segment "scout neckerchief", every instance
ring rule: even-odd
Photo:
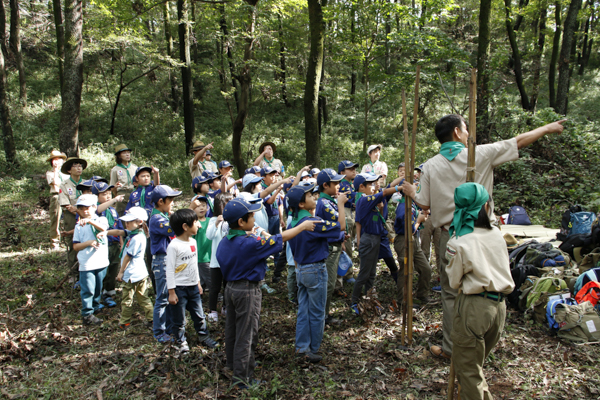
[[[361,197],[365,195],[363,192],[357,192],[355,196],[355,204],[358,204],[358,201]],[[385,225],[386,221],[385,219],[375,204],[375,208],[377,211],[378,216],[380,217],[384,225]]]
[[[104,213],[109,225],[109,229],[110,228],[114,227],[115,221],[114,217],[111,212],[109,207],[108,209],[106,209]],[[97,203],[97,205],[100,205],[102,203]]]
[[[319,196],[319,198],[323,198],[327,199],[336,204],[337,204],[337,200],[332,197],[329,195],[323,192],[321,192]]]
[[[473,232],[475,222],[483,205],[488,201],[489,195],[484,186],[473,182],[469,182],[461,185],[455,189],[454,195],[455,209],[452,223],[449,230],[450,237],[454,234],[458,237]]]
[[[204,171],[208,170],[207,169],[205,164],[204,161],[199,161],[202,166]]]
[[[143,208],[145,208],[146,202],[145,196],[146,194],[146,187],[148,186],[141,186],[142,188],[140,198],[140,206]],[[168,219],[168,216],[167,217]]]
[[[75,187],[83,181],[82,177],[81,179],[81,176],[78,182],[75,182],[70,176],[69,180],[75,185]],[[76,197],[78,197],[83,193],[80,190],[76,189]]]
[[[229,232],[230,233],[226,236],[228,240],[232,240],[234,238],[238,236],[243,236],[247,235],[247,232],[242,230],[230,229]]]
[[[461,142],[452,141],[443,143],[440,150],[440,154],[450,161],[452,161],[461,151],[466,146]]]
[[[105,238],[104,236],[98,237],[99,234],[103,232],[99,230],[91,224],[89,224],[92,229],[93,233],[96,238],[97,242],[102,245],[106,244]]]
[[[370,159],[369,162],[372,167],[372,171],[375,175],[375,168],[373,163]]]
[[[275,159],[274,156],[270,159],[272,160],[270,161],[265,157],[267,156],[263,156],[263,160],[267,163],[269,167],[272,167],[272,163],[273,163]]]
[[[118,166],[126,170],[127,176],[127,185],[133,184],[132,183],[132,179],[128,168],[131,166],[131,162],[129,162],[127,166],[123,165],[124,164],[117,163],[117,167]]]
[[[300,220],[306,217],[312,217],[312,214],[306,210],[303,209],[302,208],[292,220],[291,223],[292,228],[296,226]]]
[[[142,233],[142,229],[139,228],[131,232],[126,231],[126,235],[124,239],[124,243],[125,243],[122,247],[120,252],[119,259],[122,259],[123,254],[125,250],[127,243],[126,241],[128,237],[132,237],[140,233]]]
[[[169,215],[163,212],[162,212],[156,208],[154,208],[151,213],[150,218],[154,215],[158,214],[162,216],[166,219],[169,220]]]

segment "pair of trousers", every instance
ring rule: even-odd
[[[287,258],[285,257],[286,253],[287,249],[286,251],[287,242],[283,242],[283,250],[281,253],[282,256],[277,258],[277,261],[275,262],[275,266],[273,274],[273,277],[278,277],[279,279],[282,275],[282,271],[286,268],[287,262]]]
[[[185,333],[186,321],[185,310],[189,312],[200,341],[206,339],[209,335],[204,312],[203,312],[201,296],[199,290],[198,285],[190,286],[176,286],[175,291],[179,302],[175,305],[169,305],[169,312],[172,317],[172,333],[176,341],[181,343],[186,341]]]
[[[296,273],[298,288],[298,307],[296,327],[296,353],[317,353],[322,342],[326,316],[325,309],[327,297],[327,271],[325,262],[318,262],[309,264],[299,265],[296,269]]]
[[[423,229],[419,231],[421,242],[421,247],[426,258],[430,263],[431,245],[433,241],[434,246],[434,250],[436,258],[436,263],[435,265],[439,267],[441,262],[442,252],[446,252],[443,248],[441,253],[439,245],[440,242],[441,228],[434,228],[433,224],[431,219],[427,219],[423,224]]]
[[[106,266],[104,268],[86,271],[79,271],[79,280],[81,289],[80,292],[82,303],[81,315],[84,317],[92,314],[97,310],[100,305],[102,290],[102,282],[106,273]]]
[[[200,280],[201,285],[203,289],[204,290],[210,292],[211,286],[211,277],[212,277],[211,273],[210,262],[206,262],[208,263],[198,263],[198,269]]]
[[[107,272],[103,282],[103,287],[106,292],[111,292],[115,290],[116,286],[116,277],[120,269],[120,249],[119,242],[115,242],[113,243],[109,243],[109,264],[107,268]]]
[[[359,250],[360,262],[360,268],[354,287],[352,294],[352,304],[357,304],[362,295],[363,286],[365,294],[373,287],[376,275],[378,258],[380,246],[381,236],[365,233],[360,236]]]
[[[153,333],[155,337],[165,333],[169,334],[172,333],[172,317],[169,309],[167,284],[166,277],[166,254],[157,254],[153,256],[152,264],[152,268],[155,279],[155,285],[154,285],[156,296],[153,313]]]
[[[458,381],[461,386],[461,398],[468,400],[475,400],[492,399],[483,372],[483,363],[500,338],[505,323],[506,307],[504,300],[498,301],[474,295],[467,295],[460,293],[457,297],[455,303],[454,321],[452,330],[453,352],[452,357]]]
[[[297,283],[296,270],[294,265],[288,265],[287,268],[288,273],[287,276],[288,299],[293,302],[297,302],[298,298],[298,288]]]
[[[325,313],[326,317],[329,315],[330,307],[334,289],[336,285],[336,282],[338,277],[337,273],[339,261],[341,253],[341,243],[335,243],[329,245],[329,254],[325,262],[326,266],[327,276],[327,297],[325,309]]]
[[[233,370],[233,384],[248,384],[252,378],[255,366],[255,351],[258,341],[258,335],[262,296],[259,282],[240,280],[227,283],[224,297],[227,310],[225,336],[227,366]]]
[[[143,311],[147,321],[152,322],[153,320],[153,306],[147,294],[149,279],[148,281],[148,276],[140,281],[134,283],[126,282],[123,285],[121,305],[121,311],[120,324],[126,324],[131,322],[133,307],[134,296]]]
[[[446,354],[451,355],[453,351],[452,346],[452,340],[451,335],[454,316],[454,307],[455,299],[458,294],[458,290],[450,288],[449,280],[446,270],[448,262],[444,254],[441,258],[441,262],[438,267],[438,271],[440,276],[443,318],[442,321],[443,341],[442,346],[443,350]],[[449,232],[445,230],[441,230],[440,241],[439,248],[445,253],[446,248],[449,237]]]
[[[349,235],[349,238],[345,240],[344,244],[346,252],[351,259],[353,259],[353,239],[356,237],[355,220],[354,218],[355,212],[349,208],[345,208],[346,235]],[[336,272],[336,280],[335,289],[343,289],[343,282],[353,277],[353,268],[354,267],[350,266],[344,277],[338,277]]]
[[[153,256],[151,252],[151,241],[149,237],[147,239],[145,257],[145,262],[148,273],[151,280],[152,284],[155,294],[157,294],[156,283],[154,274],[153,269]]]
[[[210,279],[211,286],[209,293],[209,311],[217,311],[218,296],[220,291],[221,291],[221,287],[225,288],[227,282],[224,279],[220,268],[210,268],[211,281]]]
[[[52,243],[58,245],[60,240],[60,231],[59,227],[62,214],[62,209],[59,203],[58,198],[59,194],[51,194],[49,207],[50,223],[49,235]]]
[[[419,240],[419,234],[413,236],[413,261],[414,269],[419,275],[417,286],[416,296],[419,300],[428,297],[430,287],[429,287],[431,279],[431,268],[421,248]],[[397,235],[394,242],[394,247],[397,254],[399,265],[399,270],[397,284],[399,295],[399,303],[404,303],[404,293],[405,279],[404,270],[405,266],[404,262],[405,254],[405,235]]]

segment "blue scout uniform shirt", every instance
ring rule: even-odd
[[[356,193],[352,184],[348,180],[344,179],[343,178],[341,182],[340,181],[339,192],[346,195],[348,199],[349,200],[345,203],[345,207],[351,209],[355,209],[355,197]]]
[[[396,216],[394,224],[394,229],[397,235],[405,235],[405,202],[401,201],[398,205],[396,212]],[[416,221],[418,214],[418,212],[413,202],[412,211],[412,230],[414,233]]]
[[[208,196],[209,196],[214,200],[216,196],[217,195],[221,193],[222,193],[221,189],[217,189],[219,190],[213,190],[209,191]]]
[[[264,280],[267,267],[266,260],[270,256],[283,250],[283,242],[281,234],[273,235],[268,239],[264,239],[252,234],[238,230],[230,230],[229,235],[222,239],[217,249],[216,256],[225,281],[232,281],[245,280],[258,282]]]
[[[136,188],[136,190],[131,193],[130,197],[125,209],[128,210],[132,207],[136,206],[138,207],[142,207],[141,203],[142,191],[145,187],[145,194],[144,197],[145,203],[143,207],[147,212],[149,216],[154,207],[154,203],[152,201],[152,192],[155,188],[153,180],[148,186],[142,187],[141,185]]]
[[[333,200],[330,196],[324,195],[328,197],[320,197],[317,202],[315,213],[315,216],[320,218],[325,221],[334,222],[339,222],[339,215],[337,202],[333,201]],[[327,241],[330,243],[336,243],[343,242],[344,238],[344,231],[340,231],[340,233],[337,238],[331,238]]]
[[[263,200],[263,205],[268,217],[279,216],[277,199],[272,203],[274,204],[268,204],[267,201],[273,196],[271,195],[267,195]]]
[[[383,201],[384,197],[382,192],[376,193],[378,194],[368,196],[358,192],[357,195],[355,221],[361,224],[361,234],[365,233],[369,234],[378,235],[387,234],[387,230],[385,229],[383,215],[381,214],[377,205]]]
[[[108,229],[110,230],[112,229],[125,230],[122,224],[116,211],[113,207],[110,207],[98,215],[107,218],[108,222],[107,213],[109,213],[112,215],[114,222],[111,227],[110,222]],[[109,244],[121,243],[120,242],[119,236],[108,236],[108,240]]]
[[[161,254],[166,254],[167,247],[175,235],[170,225],[169,219],[161,212],[152,210],[153,214],[150,218],[148,224],[150,236],[151,252],[152,255]]]
[[[328,257],[329,253],[328,241],[333,239],[339,241],[340,233],[340,226],[339,222],[335,222],[325,221],[326,222],[316,224],[314,231],[304,231],[299,234],[288,242],[295,260],[298,264],[302,265],[319,262],[323,262]],[[321,219],[307,216],[298,221],[299,224],[307,220]],[[293,223],[289,223],[288,229],[291,229]]]

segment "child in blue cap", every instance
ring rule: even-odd
[[[239,194],[239,190],[236,183],[242,183],[238,180],[237,182],[232,176],[233,170],[233,166],[228,160],[224,160],[218,163],[219,174],[221,174],[225,180],[228,188],[222,188],[222,191],[231,193],[236,198]]]
[[[128,210],[132,207],[141,207],[145,209],[149,215],[152,211],[154,207],[154,204],[152,200],[152,192],[157,185],[160,185],[160,179],[159,168],[145,166],[137,168],[135,176],[139,185],[130,195],[129,200],[124,210]],[[150,180],[152,179],[151,173],[154,175],[154,181]]]
[[[260,284],[264,279],[267,267],[266,260],[270,255],[282,251],[283,244],[303,231],[315,229],[316,221],[306,221],[280,234],[264,239],[252,233],[255,225],[254,213],[263,209],[262,201],[255,199],[248,201],[242,198],[236,198],[227,204],[223,212],[223,218],[229,225],[229,233],[219,244],[216,255],[224,278],[227,282],[224,299],[227,309],[225,339],[227,366],[233,370],[233,383],[241,388],[260,383],[252,378],[255,366],[254,349],[258,340],[259,320],[262,297]]]

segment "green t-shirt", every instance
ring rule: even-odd
[[[209,263],[211,258],[212,241],[206,238],[206,233],[209,223],[208,217],[205,221],[200,221],[201,227],[195,236],[196,241],[197,245],[198,263]]]

